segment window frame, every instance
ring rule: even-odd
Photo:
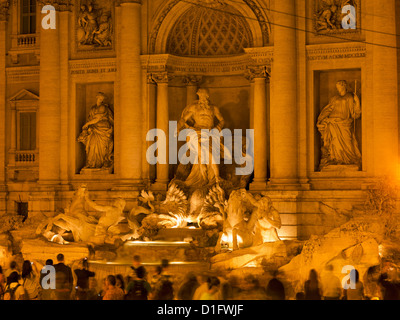
[[[37,30],[37,0],[20,0],[19,3],[18,13],[19,19],[19,30],[18,34],[25,35],[32,34],[36,34]],[[29,1],[29,11],[30,12],[26,13],[23,12],[24,8],[24,4],[22,3],[25,1]],[[27,17],[29,22],[27,27],[29,32],[24,32],[24,18]],[[32,24],[32,20],[31,22],[32,17],[34,20],[34,26],[35,30],[31,30]],[[32,2],[34,2],[34,13],[30,10],[32,6]]]

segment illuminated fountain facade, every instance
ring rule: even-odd
[[[396,37],[398,2],[391,0],[381,7],[374,0],[353,0],[344,2],[354,8],[354,26],[343,28],[339,11],[344,1],[303,0],[184,1],[174,0],[73,0],[29,1],[29,9],[20,1],[0,0],[0,71],[0,104],[0,182],[0,264],[5,267],[11,259],[30,259],[42,263],[62,251],[71,263],[88,256],[95,268],[118,268],[127,272],[133,254],[139,253],[146,264],[158,264],[162,256],[181,267],[242,273],[250,267],[253,274],[280,268],[292,284],[300,283],[307,277],[310,266],[321,272],[329,262],[340,275],[342,263],[357,266],[364,275],[369,266],[380,264],[382,257],[397,256],[392,240],[397,234],[395,184],[381,182],[382,176],[398,179],[399,140],[398,93],[399,68]],[[46,4],[54,6],[56,13],[56,28],[43,28],[41,8]],[[221,152],[216,156],[200,143],[216,139]],[[180,163],[185,153],[178,154],[184,145],[198,163]],[[230,149],[228,134],[219,140],[225,129],[231,133],[232,143]],[[362,14],[371,9],[374,15]]]

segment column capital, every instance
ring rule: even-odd
[[[0,23],[1,21],[5,21],[7,20],[9,5],[9,0],[1,0],[0,3]]]
[[[147,73],[146,77],[147,83],[148,84],[156,84],[155,79],[154,81],[153,74],[151,73]]]
[[[185,85],[190,86],[197,86],[202,82],[203,78],[202,76],[192,75],[185,75],[182,80]]]
[[[151,76],[152,80],[157,84],[166,84],[173,79],[173,75],[167,72],[160,72],[158,73],[152,73]]]
[[[268,66],[261,66],[257,65],[255,66],[247,66],[245,74],[245,76],[249,81],[253,81],[255,79],[269,79],[270,77],[270,73],[267,67]]]

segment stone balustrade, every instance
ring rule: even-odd
[[[15,154],[15,162],[18,163],[36,163],[38,159],[38,155],[36,151],[17,151]]]

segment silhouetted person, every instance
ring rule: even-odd
[[[378,282],[382,288],[383,296],[383,300],[400,300],[399,292],[399,288],[398,287],[389,277],[387,273],[383,273],[380,277]]]
[[[42,282],[44,277],[48,275],[48,271],[45,270],[45,268],[44,266],[40,273],[39,279],[39,283],[42,289],[41,292],[41,300],[53,300],[55,299],[54,290],[49,288],[50,289],[45,289],[43,288],[43,284]],[[47,259],[45,264],[47,265],[45,266],[53,266],[53,260],[51,259]]]
[[[19,275],[19,271],[17,269],[17,265],[16,261],[11,261],[10,263],[9,270],[8,268],[4,274],[5,278],[7,279],[10,274],[14,272],[17,272]]]
[[[148,300],[148,298],[150,294],[152,289],[149,283],[145,280],[146,276],[146,272],[145,267],[141,266],[136,269],[136,277],[131,279],[130,281],[127,285],[126,291],[125,300]]]
[[[305,296],[304,292],[300,292],[296,293],[296,300],[305,300]]]
[[[358,270],[354,269],[355,270],[351,270],[351,273],[355,273],[350,275],[353,277],[354,276],[356,282],[355,287],[355,289],[350,288],[346,290],[345,288],[344,292],[344,296],[346,300],[363,300],[364,298],[364,287],[363,283],[359,280],[359,274]]]
[[[378,299],[378,300],[382,299],[382,291],[380,286],[378,282],[380,275],[379,266],[374,266],[369,268],[365,275],[364,282],[365,288],[365,294],[367,299]]]
[[[89,278],[95,276],[95,273],[88,270],[89,266],[86,257],[82,262],[82,268],[80,269],[75,269],[74,271],[77,277],[77,286],[76,290],[77,294],[77,300],[87,300],[87,293],[89,289]]]
[[[202,294],[200,298],[200,300],[221,300],[220,283],[220,281],[218,277],[212,276],[207,279],[208,287],[207,291]]]
[[[105,293],[103,297],[103,300],[124,300],[125,296],[124,291],[120,288],[116,287],[116,279],[114,275],[108,275],[106,279]]]
[[[26,300],[38,300],[39,298],[39,293],[40,287],[38,282],[38,278],[37,273],[38,275],[36,264],[28,260],[25,260],[23,263],[21,276],[23,281],[23,285],[25,292],[25,296]]]
[[[282,282],[277,279],[278,272],[274,272],[273,277],[269,282],[266,289],[267,299],[268,300],[285,300],[285,290],[283,285]]]
[[[174,299],[174,295],[173,284],[170,280],[164,279],[166,280],[162,280],[161,283],[157,287],[153,297],[154,300],[172,300]]]
[[[135,277],[136,277],[136,269],[142,266],[142,264],[141,257],[138,255],[134,255],[133,258],[133,263],[131,267],[132,271],[132,276]],[[147,272],[146,273],[147,275]]]
[[[56,273],[56,285],[55,294],[56,300],[70,300],[71,296],[71,293],[73,285],[73,277],[72,273],[71,268],[64,264],[64,255],[60,253],[57,257],[58,264],[54,265]]]
[[[177,296],[178,300],[192,300],[194,294],[196,290],[200,285],[195,274],[193,272],[189,272],[186,276],[186,277],[183,283],[179,289],[178,292]]]
[[[326,271],[321,277],[321,289],[324,300],[340,300],[342,289],[342,285],[340,279],[336,276],[334,275],[333,270],[333,266],[330,264],[326,266]]]
[[[312,269],[309,274],[309,278],[305,283],[304,288],[305,296],[305,300],[321,300],[321,296],[318,278],[318,274],[317,274],[316,270]]]

